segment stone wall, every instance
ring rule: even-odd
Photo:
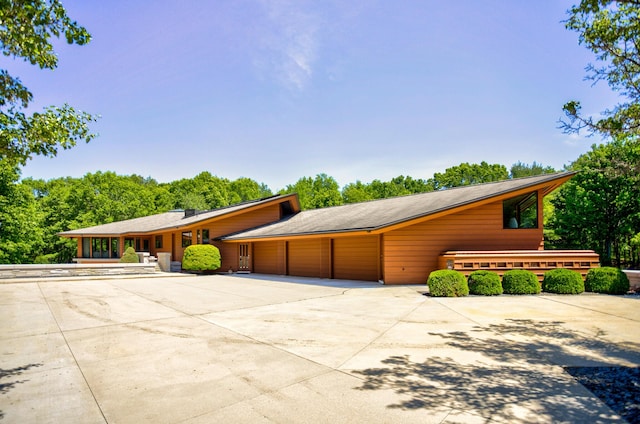
[[[0,279],[27,278],[70,277],[93,276],[124,275],[139,274],[150,274],[156,272],[156,263],[105,263],[97,264],[46,264],[0,265]]]
[[[629,279],[630,285],[630,289],[633,290],[640,290],[640,270],[623,270]]]

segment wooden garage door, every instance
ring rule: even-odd
[[[320,278],[324,278],[328,277],[328,269],[324,269],[323,264],[324,260],[323,253],[323,247],[325,243],[320,239],[313,239],[311,240],[299,240],[289,241],[288,246],[288,261],[289,275],[296,276],[303,276]]]
[[[253,257],[254,261],[253,265],[255,273],[276,274],[284,274],[284,242],[257,242],[253,244]]]
[[[339,279],[364,280],[367,281],[378,281],[378,257],[377,236],[363,236],[359,237],[353,237],[337,238],[333,240],[333,260],[334,278]]]

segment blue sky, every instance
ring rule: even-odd
[[[266,184],[275,191],[304,177],[326,172],[342,186],[354,181],[388,180],[401,174],[425,179],[461,162],[510,164],[535,161],[558,168],[573,161],[599,139],[565,135],[557,128],[563,103],[572,99],[582,100],[584,112],[598,114],[616,100],[605,84],[592,87],[583,69],[594,58],[561,23],[572,2],[559,0],[363,1],[252,0],[100,1],[69,0],[64,3],[70,16],[90,30],[94,40],[82,47],[56,43],[60,66],[51,72],[5,58],[0,60],[35,93],[34,106],[66,103],[102,117],[93,127],[100,137],[51,158],[35,158],[23,168],[23,176],[47,179],[103,171],[149,176],[163,182],[192,177],[203,171],[231,179],[244,176]]]

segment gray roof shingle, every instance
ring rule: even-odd
[[[271,224],[220,238],[224,240],[236,240],[330,233],[361,231],[370,231],[433,214],[511,192],[566,178],[574,174],[566,172],[467,186],[444,190],[332,207],[303,211],[287,219]]]
[[[284,195],[277,195],[268,198],[245,202],[238,204],[209,211],[199,212],[195,215],[186,218],[183,210],[171,211],[159,214],[100,225],[79,229],[62,232],[58,235],[70,237],[88,235],[119,235],[157,232],[176,228],[185,227],[198,222],[221,216],[264,203],[271,202],[280,198],[284,198]]]

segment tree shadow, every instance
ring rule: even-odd
[[[0,395],[6,394],[18,384],[22,384],[30,380],[27,379],[11,379],[14,381],[6,382],[2,382],[3,379],[22,375],[24,372],[29,370],[29,369],[43,366],[43,363],[34,363],[14,368],[8,369],[4,369],[0,368]],[[0,409],[0,420],[4,418],[4,412]]]
[[[559,321],[542,322],[513,319],[503,324],[475,327],[469,331],[428,333],[442,338],[446,347],[473,354],[474,362],[462,363],[450,357],[434,356],[423,362],[415,362],[407,355],[392,356],[382,361],[381,367],[352,371],[365,378],[358,390],[392,390],[404,399],[387,407],[411,410],[420,409],[444,412],[454,410],[480,416],[485,420],[573,422],[612,422],[620,420],[619,416],[607,414],[605,409],[593,408],[593,396],[586,390],[581,390],[572,376],[562,370],[561,366],[579,364],[583,366],[602,366],[619,360],[637,363],[640,359],[640,346],[636,344],[616,345],[566,329]],[[555,369],[548,365],[558,365]]]

